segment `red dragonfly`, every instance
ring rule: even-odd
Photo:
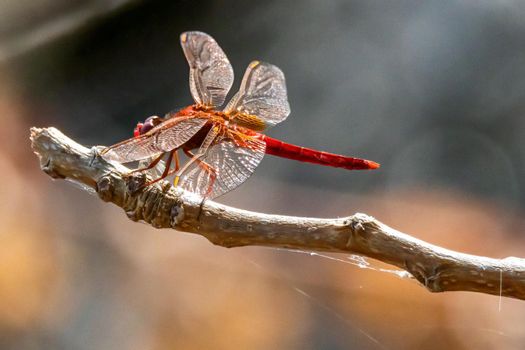
[[[104,149],[100,154],[106,159],[123,163],[147,159],[153,159],[148,166],[134,171],[141,171],[154,168],[167,153],[164,171],[160,177],[146,184],[151,184],[175,173],[174,184],[207,198],[214,198],[234,189],[248,179],[262,159],[265,153],[299,161],[352,170],[359,169],[376,169],[380,165],[372,161],[328,153],[286,143],[262,134],[260,132],[286,119],[290,112],[284,75],[277,66],[255,60],[250,63],[245,73],[239,90],[222,111],[217,109],[222,105],[233,82],[233,69],[226,55],[213,38],[205,33],[192,31],[183,33],[180,38],[181,45],[190,67],[189,82],[194,104],[175,112],[168,113],[164,118],[150,117],[143,123],[138,123],[134,131],[134,137]],[[177,150],[182,150],[189,159],[181,168]]]

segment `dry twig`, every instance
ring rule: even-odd
[[[472,291],[521,299],[525,299],[525,259],[513,257],[499,259],[463,254],[432,245],[395,230],[367,215],[359,213],[345,218],[325,219],[271,215],[240,210],[210,201],[204,201],[190,193],[174,188],[166,182],[145,188],[132,194],[129,189],[144,180],[139,176],[127,176],[129,169],[119,164],[109,163],[97,156],[97,148],[88,149],[73,141],[54,128],[31,128],[32,149],[39,156],[42,170],[54,178],[67,178],[94,189],[102,200],[113,203],[124,209],[129,218],[135,221],[142,220],[157,228],[169,228],[202,235],[215,244],[226,247],[254,245],[357,254],[372,258],[403,268],[432,292],[457,291]]]

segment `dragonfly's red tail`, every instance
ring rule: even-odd
[[[380,164],[372,161],[358,158],[348,157],[316,150],[298,146],[280,141],[262,134],[257,134],[256,138],[258,138],[266,143],[266,148],[265,153],[273,155],[299,161],[312,163],[320,165],[342,168],[350,170],[363,170],[376,169],[380,167]]]

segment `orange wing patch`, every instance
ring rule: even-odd
[[[242,113],[237,113],[234,115],[233,122],[236,124],[240,126],[248,128],[255,131],[260,131],[264,130],[267,126],[263,120],[255,115]]]

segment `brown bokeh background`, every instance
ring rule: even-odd
[[[376,172],[347,172],[267,157],[246,185],[220,199],[223,203],[250,210],[302,216],[335,217],[363,211],[402,231],[443,247],[491,257],[524,256],[525,118],[525,6],[519,2],[311,1],[234,2],[230,1],[41,1],[6,1],[0,4],[0,173],[0,349],[521,349],[525,347],[525,305],[522,301],[472,293],[430,294],[413,281],[377,269],[392,268],[368,259],[369,269],[345,254],[322,256],[256,247],[229,249],[213,246],[202,237],[161,230],[129,221],[121,210],[63,181],[53,181],[41,172],[28,144],[29,126],[54,126],[84,144],[111,144],[129,136],[135,122],[190,103],[186,65],[178,43],[179,33],[190,29],[206,31],[215,37],[232,61],[238,81],[247,63],[256,58],[278,64],[286,74],[292,113],[288,120],[268,132],[276,138],[324,150],[365,157],[383,163]]]

